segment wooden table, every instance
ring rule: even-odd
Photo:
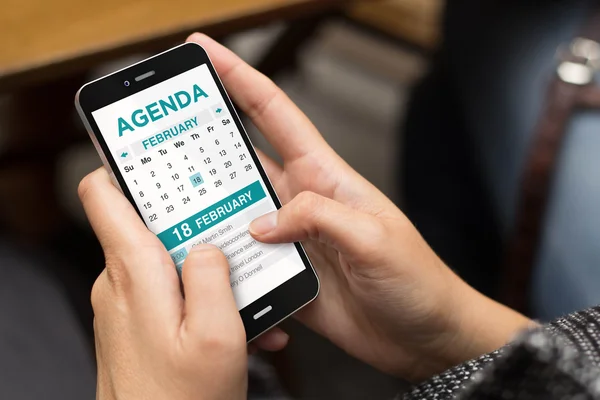
[[[83,84],[88,72],[102,63],[132,54],[158,52],[182,41],[192,32],[201,31],[219,39],[242,30],[277,21],[288,21],[286,30],[272,46],[258,67],[268,74],[273,74],[293,63],[296,51],[316,29],[324,18],[340,13],[350,0],[41,0],[3,0],[0,13],[0,94],[10,93],[7,128],[9,134],[0,151],[0,204],[8,205],[0,212],[0,223],[24,235],[30,243],[33,237],[50,236],[61,220],[55,201],[54,163],[57,156],[76,141],[87,140],[84,129],[74,124],[73,99],[76,90]]]
[[[353,19],[381,31],[410,45],[429,52],[434,51],[437,47],[441,38],[441,19],[445,1],[441,0],[382,0],[373,5],[366,2],[360,2],[348,9],[348,15]]]
[[[277,20],[287,20],[313,16],[339,8],[348,1],[334,0],[107,0],[96,1],[76,0],[4,0],[0,14],[0,92],[15,88],[21,85],[48,81],[92,68],[102,62],[135,52],[156,51],[182,40],[191,32],[199,30],[212,35],[221,36]]]

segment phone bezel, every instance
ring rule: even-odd
[[[141,214],[104,139],[92,115],[94,111],[167,80],[196,67],[206,64],[242,137],[268,191],[277,208],[281,208],[281,203],[259,159],[248,135],[207,53],[200,45],[193,43],[186,43],[86,84],[77,92],[75,105],[105,165],[110,171],[123,193],[134,207],[142,219]],[[316,273],[301,244],[295,242],[295,246],[305,266],[305,270],[249,305],[243,308],[240,312],[249,342],[267,330],[276,325],[315,299],[319,293],[320,283]],[[134,78],[149,71],[156,71],[153,75],[138,82]],[[257,320],[252,317],[269,306],[273,309]],[[122,83],[127,80],[131,82],[128,87]]]

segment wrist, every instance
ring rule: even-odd
[[[535,327],[536,323],[523,315],[485,296],[466,284],[458,278],[459,287],[455,292],[455,300],[453,310],[456,318],[452,318],[448,337],[451,338],[444,356],[446,362],[453,366],[494,351],[509,343],[519,332]]]
[[[407,377],[404,373],[404,378],[412,382],[418,382],[445,371],[455,366],[494,351],[509,343],[519,332],[536,326],[536,323],[517,312],[483,295],[468,285],[448,269],[451,275],[447,281],[445,292],[447,296],[440,300],[440,312],[437,317],[439,321],[443,321],[436,330],[435,337],[420,349],[418,368],[414,368]]]
[[[464,362],[494,351],[510,342],[521,331],[533,327],[535,323],[519,313],[492,300],[473,289],[452,272],[444,266],[444,273],[437,278],[438,286],[436,292],[440,295],[435,301],[435,310],[430,316],[427,329],[419,332],[413,332],[409,335],[399,335],[405,339],[396,342],[399,355],[409,349],[409,355],[414,358],[407,364],[403,363],[401,368],[390,370],[393,374],[414,383],[420,382]],[[388,354],[395,354],[392,350]],[[401,359],[398,355],[394,358]]]

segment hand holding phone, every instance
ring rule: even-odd
[[[181,294],[179,279],[167,253],[155,235],[148,231],[132,206],[114,186],[105,170],[100,168],[82,181],[79,192],[85,210],[103,248],[107,262],[105,270],[96,281],[91,298],[95,316],[94,325],[98,371],[97,400],[133,399],[173,399],[182,400],[203,398],[209,400],[246,398],[247,364],[246,334],[229,283],[229,267],[224,255],[217,248],[208,245],[198,246],[185,261],[182,280],[186,295],[185,302]]]
[[[173,263],[180,272],[187,256],[197,245],[213,244],[224,253],[230,266],[230,284],[250,341],[306,305],[317,296],[319,281],[300,243],[267,245],[253,239],[248,230],[248,224],[259,216],[278,209],[281,205],[234,108],[206,52],[197,44],[187,43],[90,83],[81,88],[76,97],[77,108],[104,163],[118,186],[136,209],[149,230],[157,236],[171,256]]]
[[[283,166],[262,155],[261,160],[285,206],[279,211],[264,217],[251,226],[252,234],[261,241],[273,244],[303,239],[322,279],[322,294],[315,302],[297,314],[300,320],[354,356],[378,368],[406,379],[421,379],[453,363],[479,354],[500,345],[519,327],[526,326],[527,320],[478,294],[452,273],[427,245],[399,209],[372,185],[353,170],[331,149],[307,118],[270,80],[251,68],[231,52],[205,36],[196,34],[189,38],[207,49],[233,99],[250,118],[283,158]],[[121,320],[121,327],[129,329],[135,321]]]
[[[321,285],[321,295],[310,305],[296,314],[303,323],[355,357],[387,373],[416,382],[444,369],[498,348],[531,323],[528,319],[483,296],[457,277],[431,249],[403,213],[382,193],[347,164],[326,142],[311,122],[286,95],[269,80],[246,64],[231,52],[204,35],[196,34],[189,39],[199,43],[208,50],[234,100],[246,113],[283,159],[282,166],[263,155],[261,159],[284,205],[281,210],[251,225],[251,231],[261,242],[276,243],[298,240],[302,241],[319,274]]]

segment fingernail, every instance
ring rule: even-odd
[[[193,32],[188,38],[188,40],[201,40],[203,36],[200,32]]]
[[[283,331],[277,331],[276,335],[275,336],[280,345],[285,346],[288,342],[290,338],[289,334]]]
[[[195,246],[190,250],[190,254],[192,252],[212,252],[219,249],[214,246],[209,244],[199,244]]]
[[[260,235],[264,235],[272,231],[277,225],[278,212],[276,211],[267,214],[260,217],[255,220],[250,224],[249,229],[252,234]]]

